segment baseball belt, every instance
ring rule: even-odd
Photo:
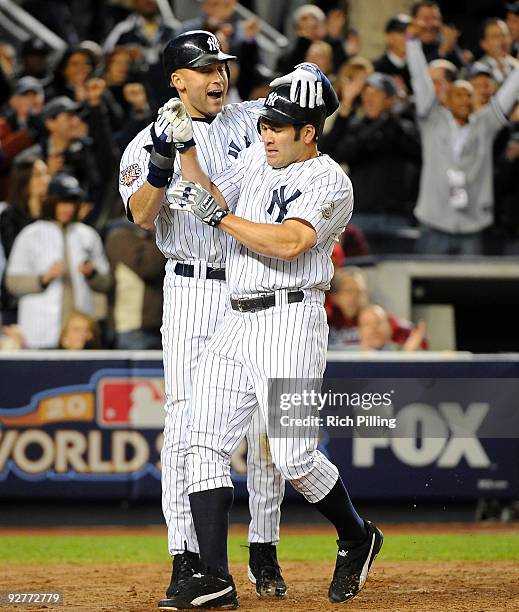
[[[175,274],[186,277],[194,277],[195,266],[190,264],[176,263],[174,270]],[[206,272],[206,279],[215,280],[219,280],[226,281],[225,268],[217,268],[207,267]]]
[[[232,309],[241,312],[255,312],[267,309],[276,306],[275,294],[274,293],[252,298],[231,299],[231,305]],[[304,297],[304,293],[301,289],[300,291],[292,291],[287,293],[287,303],[295,303],[303,301]]]

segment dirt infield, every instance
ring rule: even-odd
[[[519,610],[519,566],[513,562],[381,562],[376,563],[365,588],[355,600],[343,606],[332,605],[327,602],[326,593],[332,569],[330,563],[298,562],[284,563],[283,570],[290,590],[285,600],[271,602],[257,599],[246,578],[243,565],[233,565],[232,569],[240,595],[241,610],[255,612],[321,612],[336,611],[355,612],[360,610],[404,612],[494,612]],[[162,565],[84,566],[67,565],[63,566],[2,568],[0,588],[32,590],[38,591],[63,590],[65,595],[65,606],[31,607],[30,610],[93,612],[144,612],[157,610],[157,602],[169,578],[168,568]],[[28,609],[12,605],[11,610]]]
[[[402,612],[486,612],[519,611],[519,563],[511,561],[382,561],[376,561],[364,590],[354,601],[339,607],[328,603],[326,593],[333,569],[333,562],[283,562],[283,573],[289,587],[287,598],[281,601],[258,600],[246,577],[245,563],[232,564],[231,568],[240,594],[240,609],[245,612],[323,612],[343,610],[349,612],[364,610]],[[145,612],[157,610],[157,603],[170,579],[168,564],[82,565],[73,563],[65,565],[31,566],[20,565],[0,567],[0,591],[64,591],[64,606],[31,607],[11,606],[12,610],[99,612]],[[458,534],[517,533],[518,525],[483,524],[403,525],[383,525],[386,536],[407,533],[454,533]],[[77,535],[92,536],[136,533],[165,535],[165,529],[157,527],[92,527],[85,529],[73,527],[33,529],[0,528],[0,542],[2,535]],[[329,527],[292,525],[283,527],[283,534],[334,533]],[[246,536],[245,526],[234,526],[230,531]]]

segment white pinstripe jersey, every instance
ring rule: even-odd
[[[197,144],[197,154],[202,169],[209,175],[222,171],[230,165],[240,152],[252,143],[261,140],[257,129],[258,111],[263,105],[263,99],[254,101],[228,105],[210,122],[203,119],[193,119],[194,140]],[[187,212],[169,209],[168,194],[180,179],[180,163],[177,155],[173,177],[166,191],[166,198],[155,221],[157,245],[166,257],[184,261],[205,261],[220,268],[225,262],[228,238],[224,232],[217,231],[198,220],[195,216]],[[149,153],[152,146],[150,131],[151,123],[133,139],[125,150],[120,163],[119,190],[127,211],[129,198],[145,183],[148,171]]]
[[[334,241],[344,230],[351,216],[353,208],[353,192],[351,181],[336,162],[325,154],[303,162],[294,163],[284,168],[274,169],[267,164],[263,143],[256,143],[240,153],[235,163],[226,170],[211,177],[212,182],[220,189],[229,207],[237,215],[254,222],[271,224],[280,223],[287,219],[298,218],[308,221],[317,232],[317,244],[292,262],[257,254],[235,240],[231,240],[227,260],[227,280],[230,294],[234,296],[245,296],[281,289],[328,289],[334,272],[331,257]]]

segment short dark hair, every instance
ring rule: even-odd
[[[434,0],[421,0],[414,3],[411,8],[411,15],[414,19],[416,17],[419,10],[423,7],[435,7],[439,9],[440,9],[438,2]]]

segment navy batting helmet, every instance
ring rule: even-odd
[[[270,91],[262,107],[259,112],[260,118],[262,117],[277,124],[284,125],[304,125],[309,124],[315,126],[317,139],[321,135],[326,117],[326,107],[324,104],[310,108],[303,108],[296,102],[290,101],[290,85],[280,85]]]
[[[167,79],[169,80],[172,72],[180,68],[195,68],[229,60],[236,59],[235,56],[226,54],[222,52],[218,38],[213,34],[207,31],[199,30],[192,30],[179,35],[168,42],[163,51],[163,64]]]

